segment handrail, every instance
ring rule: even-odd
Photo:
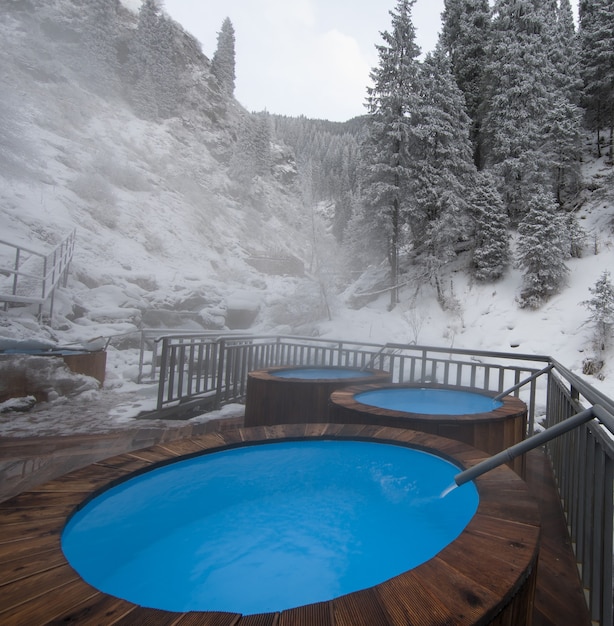
[[[542,375],[551,371],[554,367],[551,363],[549,365],[520,382],[498,394],[499,395],[494,396],[493,400],[499,401],[511,393],[519,389],[528,383],[536,379]]]
[[[61,281],[66,282],[68,269],[73,256],[76,233],[76,228],[58,245],[49,252],[43,252],[24,246],[0,239],[0,244],[15,249],[13,268],[8,267],[3,269],[4,274],[13,277],[10,293],[0,293],[0,302],[4,302],[4,309],[7,310],[9,303],[34,304],[39,305],[38,316],[42,316],[42,306],[51,297],[50,316],[53,316],[53,303],[55,290]],[[39,282],[38,288],[32,293],[18,295],[19,279],[29,279]],[[42,263],[42,270],[37,273],[20,269],[31,259],[36,259]],[[30,256],[23,260],[22,253],[26,253]]]

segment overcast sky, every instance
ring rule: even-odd
[[[272,113],[343,121],[367,112],[364,106],[370,70],[379,63],[374,45],[381,43],[380,31],[390,30],[390,10],[397,6],[395,0],[166,0],[164,4],[167,13],[200,41],[204,54],[211,58],[217,46],[217,35],[225,17],[229,17],[235,29],[236,79],[235,97],[250,111],[267,110]],[[425,52],[433,49],[437,39],[444,0],[417,0],[413,13],[418,45]]]
[[[382,43],[380,33],[392,26],[389,11],[396,6],[396,0],[163,0],[167,13],[200,41],[204,54],[211,58],[217,46],[217,35],[225,18],[229,17],[235,29],[236,79],[235,97],[250,111],[267,110],[271,113],[343,121],[367,112],[364,105],[370,70],[379,64],[375,45]],[[413,10],[413,22],[416,29],[417,42],[423,53],[433,50],[437,41],[444,0],[417,0]],[[573,7],[577,7],[577,0],[572,0]],[[126,3],[139,0],[122,0]]]

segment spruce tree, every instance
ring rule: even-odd
[[[470,119],[466,113],[464,97],[453,77],[448,59],[439,46],[436,51],[427,55],[421,67],[420,97],[413,115],[413,129],[415,140],[411,148],[413,176],[410,186],[413,198],[407,217],[414,249],[421,254],[421,259],[427,268],[427,274],[438,285],[440,272],[444,265],[456,257],[456,247],[459,242],[468,238],[470,223],[466,189],[472,187],[476,172],[470,135]]]
[[[614,3],[610,0],[581,0],[579,6],[582,79],[584,80],[584,105],[586,112],[586,120],[590,129],[596,132],[598,156],[601,156],[601,132],[605,129],[609,130],[609,156],[614,162]]]
[[[582,122],[582,112],[579,106],[582,84],[579,67],[579,49],[569,0],[548,0],[550,7],[549,15],[554,19],[546,20],[544,43],[548,51],[553,70],[552,81],[552,105],[544,121],[546,129],[546,143],[544,150],[551,165],[551,175],[553,182],[553,188],[559,204],[564,204],[566,200],[575,196],[581,188]]]
[[[590,320],[594,327],[594,343],[596,350],[600,353],[604,351],[609,345],[614,327],[614,286],[611,281],[609,271],[605,270],[604,271],[593,287],[588,289],[593,297],[581,303],[590,310]]]
[[[524,270],[522,291],[518,302],[522,308],[536,308],[553,295],[559,292],[565,282],[569,270],[564,262],[567,255],[565,243],[565,228],[562,215],[553,196],[547,192],[536,193],[529,203],[528,211],[518,229],[520,237],[517,250],[517,266]]]
[[[450,59],[453,74],[459,87],[464,94],[468,114],[472,120],[471,137],[474,147],[474,158],[476,166],[481,167],[482,163],[481,134],[481,107],[484,96],[484,68],[486,63],[490,34],[490,9],[488,0],[445,0],[442,16],[442,26],[440,42]]]
[[[140,8],[137,27],[132,44],[132,52],[128,67],[131,98],[137,112],[151,119],[167,118],[175,114],[178,106],[179,78],[179,70],[174,58],[174,27],[169,18],[162,14],[159,0],[145,0]]]
[[[474,222],[474,244],[471,267],[472,273],[478,281],[488,282],[500,279],[503,275],[510,262],[509,229],[509,221],[504,204],[496,188],[495,180],[489,172],[484,171],[477,174],[475,187],[470,195],[471,212]]]
[[[483,126],[485,162],[499,177],[502,195],[511,219],[516,222],[523,218],[530,200],[535,194],[553,183],[546,149],[548,128],[544,123],[553,107],[552,77],[554,72],[546,45],[546,18],[556,19],[547,13],[547,6],[540,0],[496,0],[492,25],[492,36],[486,73],[487,90]]]
[[[217,38],[217,47],[212,59],[212,71],[218,80],[225,93],[230,96],[234,95],[235,83],[235,32],[232,23],[227,16],[223,22]]]
[[[372,226],[383,230],[387,243],[387,255],[391,276],[390,309],[398,303],[399,255],[403,225],[410,202],[409,189],[412,178],[412,160],[410,148],[416,140],[412,120],[418,101],[419,48],[415,40],[415,31],[412,21],[412,10],[415,0],[398,0],[395,9],[391,11],[391,30],[382,32],[383,44],[376,46],[380,64],[370,72],[373,86],[368,89],[369,126],[363,154],[367,169],[364,185],[366,203],[369,208]]]

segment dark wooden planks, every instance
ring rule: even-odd
[[[78,504],[108,481],[112,483],[136,471],[189,454],[263,440],[306,437],[371,438],[424,448],[435,448],[467,465],[472,465],[484,459],[484,454],[461,443],[424,433],[370,424],[321,424],[280,425],[237,429],[195,437],[173,444],[167,443],[99,462],[0,504],[0,554],[6,561],[0,569],[0,624],[76,623],[121,624],[199,624],[215,626],[396,626],[485,623],[518,625],[523,623],[531,604],[539,527],[536,508],[527,497],[525,484],[507,468],[499,468],[477,482],[486,496],[477,514],[463,535],[468,540],[464,547],[452,544],[426,564],[372,588],[336,599],[277,613],[247,616],[229,613],[174,613],[144,608],[106,595],[88,586],[64,560],[59,545],[59,535],[67,517]]]
[[[542,522],[542,537],[537,576],[533,626],[590,626],[591,622],[580,580],[577,567],[549,460],[544,451],[536,450],[527,454],[527,481],[531,493],[539,506]]]

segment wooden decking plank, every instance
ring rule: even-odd
[[[19,580],[57,567],[65,563],[65,559],[60,550],[52,549],[34,554],[29,552],[19,558],[8,560],[0,557],[0,576],[1,586],[12,583]]]
[[[332,626],[334,624],[330,606],[328,602],[320,602],[284,611],[279,614],[278,626]]]
[[[124,453],[113,457],[96,462],[94,465],[100,468],[111,468],[119,470],[127,474],[147,468],[151,465],[151,461],[137,458],[133,455],[128,453]]]
[[[433,576],[427,576],[424,583],[434,596],[440,593],[440,597],[445,598],[448,609],[452,612],[455,624],[475,624],[482,615],[494,613],[498,608],[507,604],[512,597],[508,580],[507,593],[495,592],[491,586],[485,586],[480,584],[473,575],[468,576],[467,571],[463,572],[450,566],[445,560],[436,557],[423,564],[423,571],[427,573],[432,572]],[[498,575],[496,571],[490,571],[493,577]]]
[[[104,486],[114,479],[120,479],[125,476],[126,472],[116,468],[106,467],[104,472],[101,472],[99,465],[93,464],[86,467],[75,470],[66,475],[32,488],[30,493],[55,493],[60,492],[65,493],[76,492],[92,492]]]
[[[28,491],[15,496],[9,500],[0,503],[0,521],[5,522],[12,512],[16,509],[24,510],[29,509],[39,510],[41,513],[40,517],[51,517],[43,514],[46,510],[61,509],[65,509],[66,507],[75,506],[91,493],[91,489],[83,488],[84,489],[63,493],[59,496],[53,492],[45,491]]]
[[[134,451],[127,454],[136,459],[147,461],[151,464],[168,461],[170,457],[175,457],[175,454],[170,454],[165,449],[154,446],[155,447]]]
[[[132,611],[113,622],[113,626],[175,626],[183,616],[185,614],[179,613],[175,613],[159,610],[141,607],[136,606]]]
[[[386,612],[390,626],[440,626],[446,624],[454,624],[453,615],[448,608],[444,599],[439,595],[433,596],[430,590],[423,586],[419,577],[412,571],[391,579],[374,588],[380,599],[380,603]]]
[[[66,516],[59,516],[59,517],[44,519],[37,519],[9,524],[2,524],[2,533],[0,537],[0,545],[18,540],[23,540],[31,538],[58,535],[66,522]]]
[[[59,533],[55,535],[45,535],[38,537],[28,538],[0,544],[0,560],[8,562],[29,556],[33,556],[53,549],[60,550],[60,538]]]
[[[7,584],[0,587],[0,623],[2,623],[4,612],[19,606],[41,596],[51,597],[55,595],[55,590],[70,583],[76,582],[80,585],[91,589],[65,561],[63,564]]]
[[[37,626],[50,623],[75,605],[80,603],[87,598],[100,593],[79,581],[74,581],[57,588],[49,592],[4,612],[0,613],[0,623],[4,626]]]
[[[67,609],[62,609],[54,619],[49,621],[49,625],[58,626],[68,624],[94,624],[108,626],[115,624],[118,620],[124,618],[128,615],[136,608],[135,605],[124,600],[107,595],[101,592],[98,592],[85,599],[83,602],[75,604]]]
[[[174,454],[181,456],[193,454],[196,454],[203,451],[203,447],[191,439],[182,439],[184,440],[179,440],[166,444],[159,444],[160,448],[168,450]]]
[[[265,614],[260,614],[241,616],[237,622],[237,626],[278,626],[279,613],[267,613]]]
[[[332,601],[332,606],[335,626],[388,626],[389,622],[386,614],[379,602],[378,595],[373,589],[367,589],[352,594],[343,596]]]
[[[244,626],[243,622],[240,614],[229,613],[225,612],[214,612],[208,613],[190,612],[182,615],[174,624],[174,626],[235,626],[239,625]],[[268,622],[262,622],[262,625],[265,626]]]

